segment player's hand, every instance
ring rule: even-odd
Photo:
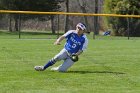
[[[61,45],[61,43],[57,41],[53,43],[55,44],[53,45]]]
[[[77,62],[79,59],[78,55],[74,54],[72,54],[71,57],[70,57],[73,62]]]

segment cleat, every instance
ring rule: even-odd
[[[37,71],[44,71],[44,69],[45,71],[44,66],[36,66],[33,68]]]

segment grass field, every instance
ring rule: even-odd
[[[43,72],[37,72],[33,69],[35,65],[43,65],[51,58],[62,49],[64,42],[62,42],[63,44],[59,46],[53,46],[54,39],[22,39],[12,38],[12,36],[8,34],[1,34],[0,37],[0,93],[140,93],[140,39],[138,38],[134,40],[128,40],[125,38],[120,38],[112,37],[112,39],[107,39],[111,37],[106,37],[103,39],[98,39],[94,40],[89,37],[89,45],[87,51],[80,56],[80,60],[71,67],[67,73],[63,73],[50,71],[50,68]],[[54,66],[61,64],[63,62],[57,62]]]

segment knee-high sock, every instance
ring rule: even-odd
[[[47,64],[44,65],[44,69],[49,68],[47,67],[51,66],[56,63],[55,59],[50,59],[52,60],[49,60]]]

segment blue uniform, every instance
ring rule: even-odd
[[[84,33],[84,32],[86,29],[85,25],[81,23],[78,23],[76,27],[76,30],[70,30],[61,37],[60,37],[63,41],[64,36],[66,38],[66,42],[64,48],[54,57],[50,60],[49,61],[45,66],[44,64],[43,70],[44,70],[50,66],[51,66],[56,63],[56,62],[60,60],[64,60],[63,64],[61,64],[61,65],[57,67],[52,69],[53,70],[57,70],[62,72],[67,71],[67,69],[71,67],[74,63],[71,59],[71,54],[74,54],[79,53],[83,51],[87,48],[88,42],[88,40],[85,34]],[[40,67],[35,67],[38,69],[36,70],[40,69]],[[58,44],[59,40],[61,39],[58,39],[58,41],[56,41]]]
[[[71,30],[69,31],[62,36],[66,36],[65,37],[67,40],[65,45],[65,49],[70,53],[73,54],[74,52],[74,54],[78,52],[79,50],[83,50],[82,51],[86,49],[87,47],[88,41],[86,35],[84,34],[80,36],[78,36],[78,33],[77,35],[76,30]]]

